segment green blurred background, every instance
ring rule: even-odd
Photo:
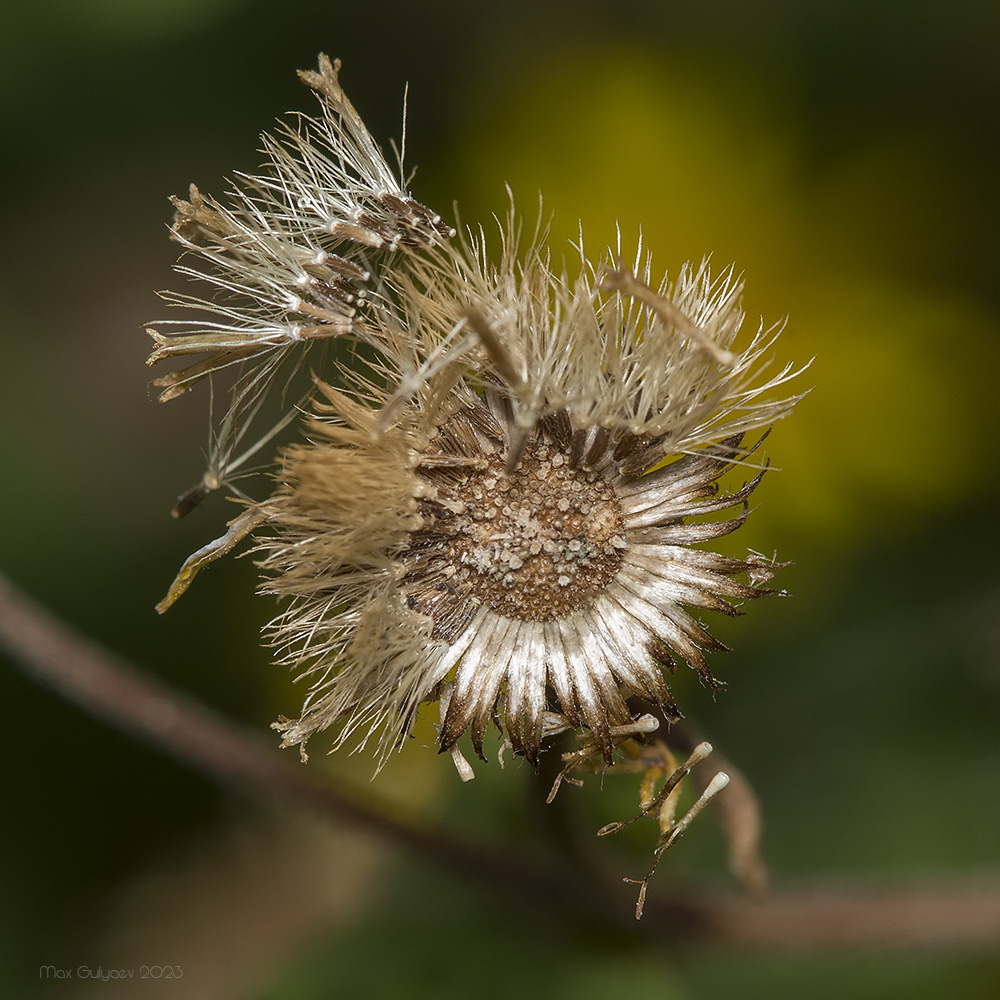
[[[513,0],[482,11],[456,0],[371,4],[252,0],[19,0],[4,7],[0,46],[4,190],[0,331],[0,568],[69,621],[165,679],[261,730],[302,697],[256,643],[272,607],[256,597],[250,560],[220,563],[162,620],[152,610],[185,555],[217,533],[229,506],[217,497],[179,524],[166,516],[177,494],[198,480],[206,434],[204,392],[162,407],[150,400],[142,324],[163,313],[153,289],[173,285],[168,196],[196,183],[218,193],[225,174],[258,166],[256,135],[284,111],[312,107],[295,74],[322,50],[344,59],[343,83],[380,143],[399,135],[403,87],[409,81],[408,162],[420,165],[413,193],[445,213],[455,198],[467,224],[506,212],[506,181],[529,220],[543,192],[558,255],[582,219],[591,249],[642,233],[660,271],[709,253],[746,271],[748,324],[789,317],[784,356],[816,361],[806,377],[816,389],[768,440],[775,471],[755,496],[757,511],[731,542],[795,560],[780,580],[795,598],[761,603],[716,630],[736,650],[715,663],[730,689],[714,701],[688,677],[678,680],[680,704],[755,783],[767,817],[765,851],[777,883],[975,882],[1000,870],[1000,678],[996,440],[999,7],[969,0],[943,5],[845,0],[671,3]],[[32,685],[5,665],[0,680],[8,722],[2,788],[0,995],[144,996],[137,985],[38,982],[38,967],[182,965],[183,984],[154,983],[156,996],[266,998],[499,996],[814,997],[1000,997],[1000,951],[799,954],[653,948],[567,919],[557,922],[352,834],[228,794]],[[412,746],[372,786],[381,797],[451,830],[525,850],[544,835],[530,770],[480,767],[477,781],[462,787],[445,759]],[[663,863],[652,891],[667,892],[673,880],[728,885],[721,836],[706,816]],[[568,789],[593,828],[630,810],[634,786]],[[642,873],[654,834],[647,830],[604,854],[624,875]],[[310,765],[365,788],[370,761],[314,755]]]

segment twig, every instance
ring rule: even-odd
[[[190,764],[226,787],[236,787],[257,796],[272,796],[408,848],[446,868],[527,898],[535,911],[548,908],[563,916],[597,916],[669,946],[684,942],[790,949],[898,945],[994,947],[1000,938],[1000,883],[995,876],[968,887],[948,884],[877,889],[833,887],[787,891],[757,900],[734,894],[674,890],[670,899],[648,900],[643,922],[637,928],[631,921],[632,894],[610,892],[586,885],[553,867],[535,865],[389,815],[285,759],[261,739],[194,700],[171,690],[77,633],[18,592],[8,580],[0,574],[0,643],[30,676],[105,721]]]
[[[225,787],[234,787],[257,796],[273,796],[409,848],[454,869],[541,896],[567,889],[563,880],[554,878],[549,872],[479,848],[439,831],[430,831],[390,815],[336,787],[298,763],[297,755],[294,764],[263,739],[195,700],[170,689],[68,627],[21,593],[0,573],[0,643],[22,667],[25,673],[114,727],[127,732],[194,767]]]
[[[967,884],[948,882],[880,886],[827,884],[781,890],[759,900],[720,893],[712,895],[700,890],[674,900],[688,902],[703,919],[701,940],[746,948],[786,951],[857,948],[981,948],[995,952],[1000,941],[1000,885],[994,873],[988,877],[969,876]],[[645,920],[653,914],[653,904],[648,902]]]

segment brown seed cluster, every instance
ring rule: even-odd
[[[434,594],[422,592],[412,571],[411,606],[431,616],[439,626],[456,614],[465,620],[457,605],[468,611],[483,604],[505,617],[523,620],[551,620],[589,604],[617,573],[626,544],[621,509],[612,487],[599,473],[571,467],[564,451],[540,439],[527,445],[517,469],[508,473],[501,457],[495,456],[446,490],[450,494],[428,531],[420,533],[425,541],[436,538],[437,559],[433,560],[440,575]],[[452,629],[438,627],[434,631],[442,637]]]

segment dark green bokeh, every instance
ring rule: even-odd
[[[149,400],[142,325],[162,311],[151,290],[171,284],[167,196],[258,164],[255,136],[285,110],[310,108],[294,72],[324,50],[345,60],[344,82],[380,142],[398,134],[403,84],[410,82],[407,161],[420,164],[414,193],[441,210],[457,197],[467,224],[505,213],[507,181],[530,222],[541,187],[560,248],[582,217],[591,249],[613,240],[616,218],[629,248],[640,225],[661,269],[707,251],[746,270],[749,322],[791,314],[783,350],[799,361],[815,356],[813,395],[773,434],[768,450],[782,471],[766,477],[749,524],[731,541],[796,560],[781,580],[795,598],[762,603],[718,631],[735,650],[716,665],[731,687],[714,701],[689,678],[678,679],[681,704],[755,783],[767,811],[767,854],[777,880],[971,879],[997,869],[1000,677],[995,474],[992,470],[998,209],[993,121],[1000,91],[997,12],[972,0],[932,11],[907,3],[677,3],[511,2],[484,12],[451,0],[419,4],[158,3],[91,1],[10,8],[0,43],[6,211],[2,248],[0,568],[73,623],[178,686],[261,728],[300,697],[256,643],[271,608],[251,595],[255,573],[248,559],[214,567],[164,620],[151,611],[183,557],[216,533],[228,512],[218,497],[180,524],[165,517],[176,495],[200,476],[204,394],[161,407]],[[666,997],[815,996],[991,997],[1000,993],[1000,956],[890,954],[802,956],[651,951],[574,924],[539,926],[533,915],[405,859],[365,868],[364,887],[328,925],[322,917],[215,980],[229,983],[203,995],[260,997],[502,995],[510,974],[553,996],[601,997],[617,989]],[[116,899],[147,872],[183,870],[194,844],[284,818],[231,802],[229,795],[33,686],[5,666],[1,681],[10,724],[3,794],[0,994],[64,996],[81,985],[38,983],[39,965],[115,964]],[[379,782],[429,819],[528,850],[541,831],[527,803],[528,771],[490,768],[465,787],[430,753],[392,765]],[[676,877],[725,882],[721,839],[706,816],[663,865],[655,890]],[[594,827],[631,807],[632,785],[567,789]],[[606,855],[628,875],[641,872],[649,849],[640,832]],[[261,891],[252,904],[279,929],[296,903]],[[242,925],[218,925],[220,955]],[[333,764],[363,782],[366,761]],[[184,956],[151,954],[137,961],[184,963]],[[186,902],[193,915],[209,906],[195,891]]]

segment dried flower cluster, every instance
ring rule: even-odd
[[[762,470],[734,493],[719,492],[718,481],[734,464],[763,468],[746,436],[787,414],[797,399],[772,392],[795,375],[789,366],[766,372],[777,329],[760,329],[739,347],[741,285],[730,270],[713,280],[706,264],[684,267],[675,280],[653,283],[648,256],[640,249],[630,270],[611,254],[592,264],[580,244],[578,269],[553,268],[543,232],[523,243],[513,209],[494,259],[482,231],[458,233],[404,189],[342,91],[336,64],[321,56],[318,71],[300,74],[321,100],[321,117],[300,117],[264,144],[269,163],[257,176],[239,176],[227,199],[215,201],[192,187],[188,200],[177,199],[173,234],[193,262],[177,269],[211,287],[209,297],[167,295],[194,317],[156,325],[150,363],[181,356],[194,360],[156,381],[166,400],[233,365],[229,403],[213,431],[206,477],[178,505],[181,514],[209,490],[227,485],[246,505],[224,535],[189,558],[160,610],[176,600],[197,570],[254,533],[265,577],[262,590],[285,601],[269,632],[279,658],[309,680],[309,693],[299,718],[278,723],[285,745],[302,745],[319,730],[332,730],[334,747],[376,741],[380,762],[403,742],[422,704],[440,704],[439,744],[467,777],[472,771],[456,745],[466,731],[479,755],[491,721],[502,730],[505,746],[536,764],[545,738],[568,728],[581,730],[587,752],[609,764],[618,745],[658,723],[629,703],[651,705],[667,723],[681,718],[664,675],[684,660],[709,686],[718,686],[704,654],[720,647],[696,616],[702,609],[735,615],[735,604],[768,594],[772,563],[754,554],[734,559],[698,547],[740,527]],[[245,467],[309,400],[303,440],[282,449],[272,493],[254,501],[235,485]],[[281,414],[261,428],[268,394],[280,396]]]

